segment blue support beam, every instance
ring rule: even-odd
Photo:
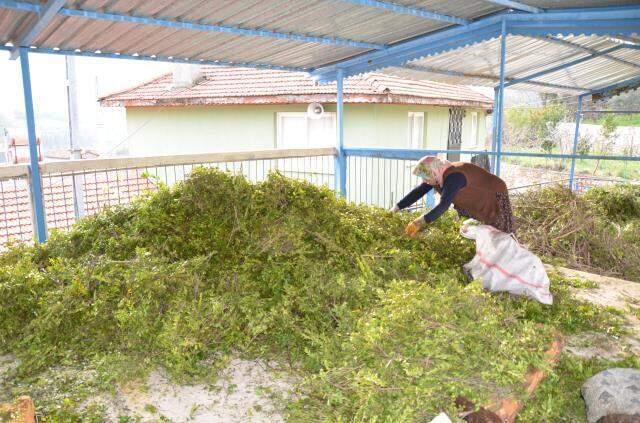
[[[495,86],[494,91],[494,105],[492,115],[492,140],[491,151],[496,153],[497,147],[496,149],[497,141],[497,117],[499,106],[499,88]],[[496,166],[496,160],[497,156],[491,156],[491,168],[492,172],[495,172]]]
[[[461,25],[466,25],[471,22],[469,20],[453,16],[438,13],[420,8],[412,7],[386,1],[370,0],[340,0],[340,1],[357,5],[381,9],[400,14],[405,14],[438,21]]]
[[[325,66],[315,69],[311,74],[321,83],[335,81],[335,74],[338,67],[344,70],[346,77],[392,66],[401,66],[410,61],[483,42],[495,38],[501,34],[502,19],[506,20],[508,34],[534,36],[545,36],[550,33],[562,35],[572,35],[577,33],[587,35],[627,35],[637,32],[640,25],[640,5],[629,7],[547,10],[543,13],[528,13],[518,12],[495,15],[480,19],[464,26],[451,27],[429,33],[411,40],[391,45],[386,50],[365,53],[332,65]]]
[[[51,54],[56,55],[90,57],[117,59],[158,62],[181,63],[199,65],[207,65],[231,67],[243,67],[260,69],[279,70],[294,72],[308,72],[308,69],[275,65],[266,63],[246,62],[231,62],[215,60],[192,60],[163,56],[157,56],[133,55],[114,53],[106,53],[90,51],[65,50],[45,48],[32,48],[28,50],[32,53]],[[12,47],[9,47],[0,45],[0,50],[12,51]]]
[[[495,82],[499,82],[499,77],[487,74],[478,74],[455,71],[417,65],[410,63],[402,66],[403,68],[420,72],[431,73],[443,75],[471,78],[482,79]],[[565,90],[569,90],[583,92],[588,90],[588,88],[571,86],[535,81],[528,81],[527,83],[531,85]],[[510,78],[506,78],[507,86],[514,79]]]
[[[334,81],[338,67],[343,68],[346,77],[392,66],[399,66],[422,57],[436,54],[489,40],[500,35],[500,16],[495,16],[464,26],[458,26],[434,32],[428,35],[394,45],[383,51],[367,53],[343,61],[338,64],[325,66],[312,71],[312,75],[318,81],[322,83]]]
[[[520,20],[510,22],[509,31],[510,35],[537,36],[545,36],[549,34],[568,36],[578,33],[588,35],[595,35],[606,36],[623,34],[628,35],[635,33],[640,23],[638,18],[603,19],[595,19],[573,21],[569,20],[563,21],[558,20],[547,22],[535,22]],[[553,14],[547,13],[541,14],[531,14],[531,16],[539,16],[541,15],[550,16]]]
[[[56,13],[62,16],[116,22],[199,31],[224,33],[248,36],[272,38],[308,43],[316,43],[330,45],[337,45],[370,50],[384,50],[387,46],[378,44],[336,37],[325,37],[306,34],[239,27],[240,26],[203,24],[187,21],[181,21],[162,19],[146,16],[134,16],[116,13],[112,13],[83,9],[60,8]],[[40,14],[44,8],[40,4],[9,0],[0,0],[0,7],[31,12]],[[29,47],[29,45],[23,46],[18,47]]]
[[[346,197],[346,172],[347,174],[346,157],[344,151],[344,106],[343,85],[344,79],[342,71],[338,71],[337,87],[336,110],[337,121],[336,124],[336,132],[337,152],[335,162],[335,189],[343,198]]]
[[[466,155],[481,155],[496,156],[498,152],[471,150],[423,149],[425,150],[407,149],[375,148],[361,148],[352,147],[344,149],[345,157],[368,157],[407,160],[417,160],[426,155],[430,155],[447,154],[452,153]],[[500,152],[501,156],[508,157],[528,157],[558,159],[597,160],[622,161],[636,161],[640,162],[640,156],[631,157],[625,156],[589,155],[558,154],[522,152]]]
[[[31,23],[23,32],[16,42],[16,46],[12,52],[10,58],[11,60],[15,60],[18,56],[20,51],[19,46],[30,47],[38,36],[49,24],[53,20],[57,13],[65,4],[66,0],[49,0],[41,9],[38,18]]]
[[[489,2],[516,10],[533,13],[539,13],[544,11],[544,10],[533,6],[527,5],[523,3],[510,0],[485,0]]]
[[[533,79],[571,67],[593,59],[598,57],[603,56],[621,49],[624,48],[624,45],[618,45],[599,52],[593,53],[586,57],[584,57],[559,65],[537,72],[528,75],[523,77],[512,79],[504,85],[507,87],[525,82],[529,82]]]
[[[538,36],[534,37],[548,42],[560,45],[574,49],[580,51],[594,55],[600,53],[598,50],[578,44],[574,42],[562,39],[555,38],[547,35],[548,36]],[[640,69],[640,64],[634,63],[624,59],[608,55],[610,54],[605,54],[604,56],[606,59],[632,67]],[[623,44],[624,48],[631,49],[635,49],[639,47],[634,45],[628,44]]]
[[[504,102],[505,80],[506,50],[507,26],[506,19],[503,19],[502,25],[500,59],[500,70],[499,93],[499,103],[497,119],[497,131],[496,148],[497,154],[496,159],[495,174],[500,177],[501,163],[501,157],[503,137],[503,124]]]
[[[627,87],[640,86],[640,76],[626,80],[604,87],[593,89],[586,94],[598,94],[605,93],[616,90],[625,88]]]
[[[27,127],[29,149],[30,165],[30,179],[32,210],[34,223],[34,231],[37,241],[41,243],[46,241],[47,237],[46,221],[43,197],[42,182],[39,165],[39,159],[35,126],[35,122],[28,53],[28,49],[22,48],[20,55],[21,69]]]
[[[579,139],[581,118],[582,117],[583,95],[578,96],[578,101],[576,115],[576,124],[574,136],[574,140],[572,150],[573,157],[577,152],[577,148]],[[571,163],[569,179],[569,186],[572,191],[574,188],[574,177],[576,160],[575,157],[571,159]]]

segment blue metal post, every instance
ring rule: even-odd
[[[20,47],[20,57],[27,127],[30,158],[30,169],[31,181],[30,179],[32,208],[34,220],[34,230],[37,241],[41,243],[46,241],[47,237],[47,233],[45,213],[43,200],[42,183],[39,165],[39,159],[35,126],[34,113],[28,54],[28,48]]]
[[[499,106],[499,88],[495,86],[494,91],[494,104],[492,118],[492,136],[491,151],[494,152],[496,151],[497,139],[497,117]],[[496,164],[496,157],[494,154],[491,158],[491,169],[495,174]]]
[[[426,200],[426,207],[429,209],[431,209],[435,207],[435,196],[433,190],[431,190],[427,193]]]
[[[337,89],[336,112],[337,119],[336,126],[337,155],[335,161],[335,189],[342,197],[346,197],[346,158],[344,150],[344,115],[343,92],[343,84],[344,74],[342,70],[340,69],[337,74]]]
[[[500,176],[501,158],[503,131],[503,122],[505,79],[506,44],[506,19],[503,18],[502,22],[501,43],[500,74],[499,97],[499,104],[497,120],[497,132],[496,147],[497,157],[495,171],[496,176]]]
[[[572,158],[569,179],[569,185],[571,190],[575,189],[574,188],[574,179],[576,159],[575,157],[577,153],[577,147],[579,139],[580,127],[581,120],[583,99],[583,95],[578,96],[578,101],[576,115],[576,123],[572,153],[573,157]]]

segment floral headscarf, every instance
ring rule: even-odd
[[[413,174],[425,180],[434,179],[440,187],[443,185],[443,173],[453,164],[445,159],[440,159],[435,156],[425,156],[419,160],[413,171]]]

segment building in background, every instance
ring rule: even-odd
[[[100,98],[101,106],[126,107],[128,153],[132,155],[150,155],[269,149],[274,148],[310,148],[336,145],[335,84],[317,86],[310,76],[302,73],[241,68],[201,67],[177,67],[173,72],[133,88]],[[345,145],[352,147],[371,147],[485,150],[487,141],[486,116],[493,106],[491,99],[467,87],[422,81],[416,81],[380,74],[368,74],[345,80],[344,92],[345,112]],[[316,114],[308,113],[309,105],[316,103],[322,106]],[[458,155],[449,158],[456,161]]]

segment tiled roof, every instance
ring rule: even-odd
[[[284,104],[307,103],[315,101],[328,103],[335,102],[336,84],[316,85],[312,78],[303,73],[269,70],[204,66],[202,70],[202,79],[190,88],[175,88],[172,84],[172,74],[167,74],[138,86],[100,99],[102,106],[115,106],[134,107],[233,104]],[[369,74],[347,79],[344,84],[345,102],[364,103],[419,104],[451,106],[492,108],[492,100],[467,87],[434,82],[409,80],[382,74]]]
[[[145,176],[141,170],[126,170],[122,169],[88,174],[79,177],[82,185],[84,207],[86,215],[94,214],[107,207],[128,203],[134,198],[145,192],[157,190],[157,185],[154,180]],[[11,179],[0,182],[0,246],[5,246],[9,240],[27,241],[33,238],[33,232],[29,188],[27,179]],[[43,193],[48,229],[65,229],[71,226],[75,221],[73,176],[47,176],[43,177]]]

